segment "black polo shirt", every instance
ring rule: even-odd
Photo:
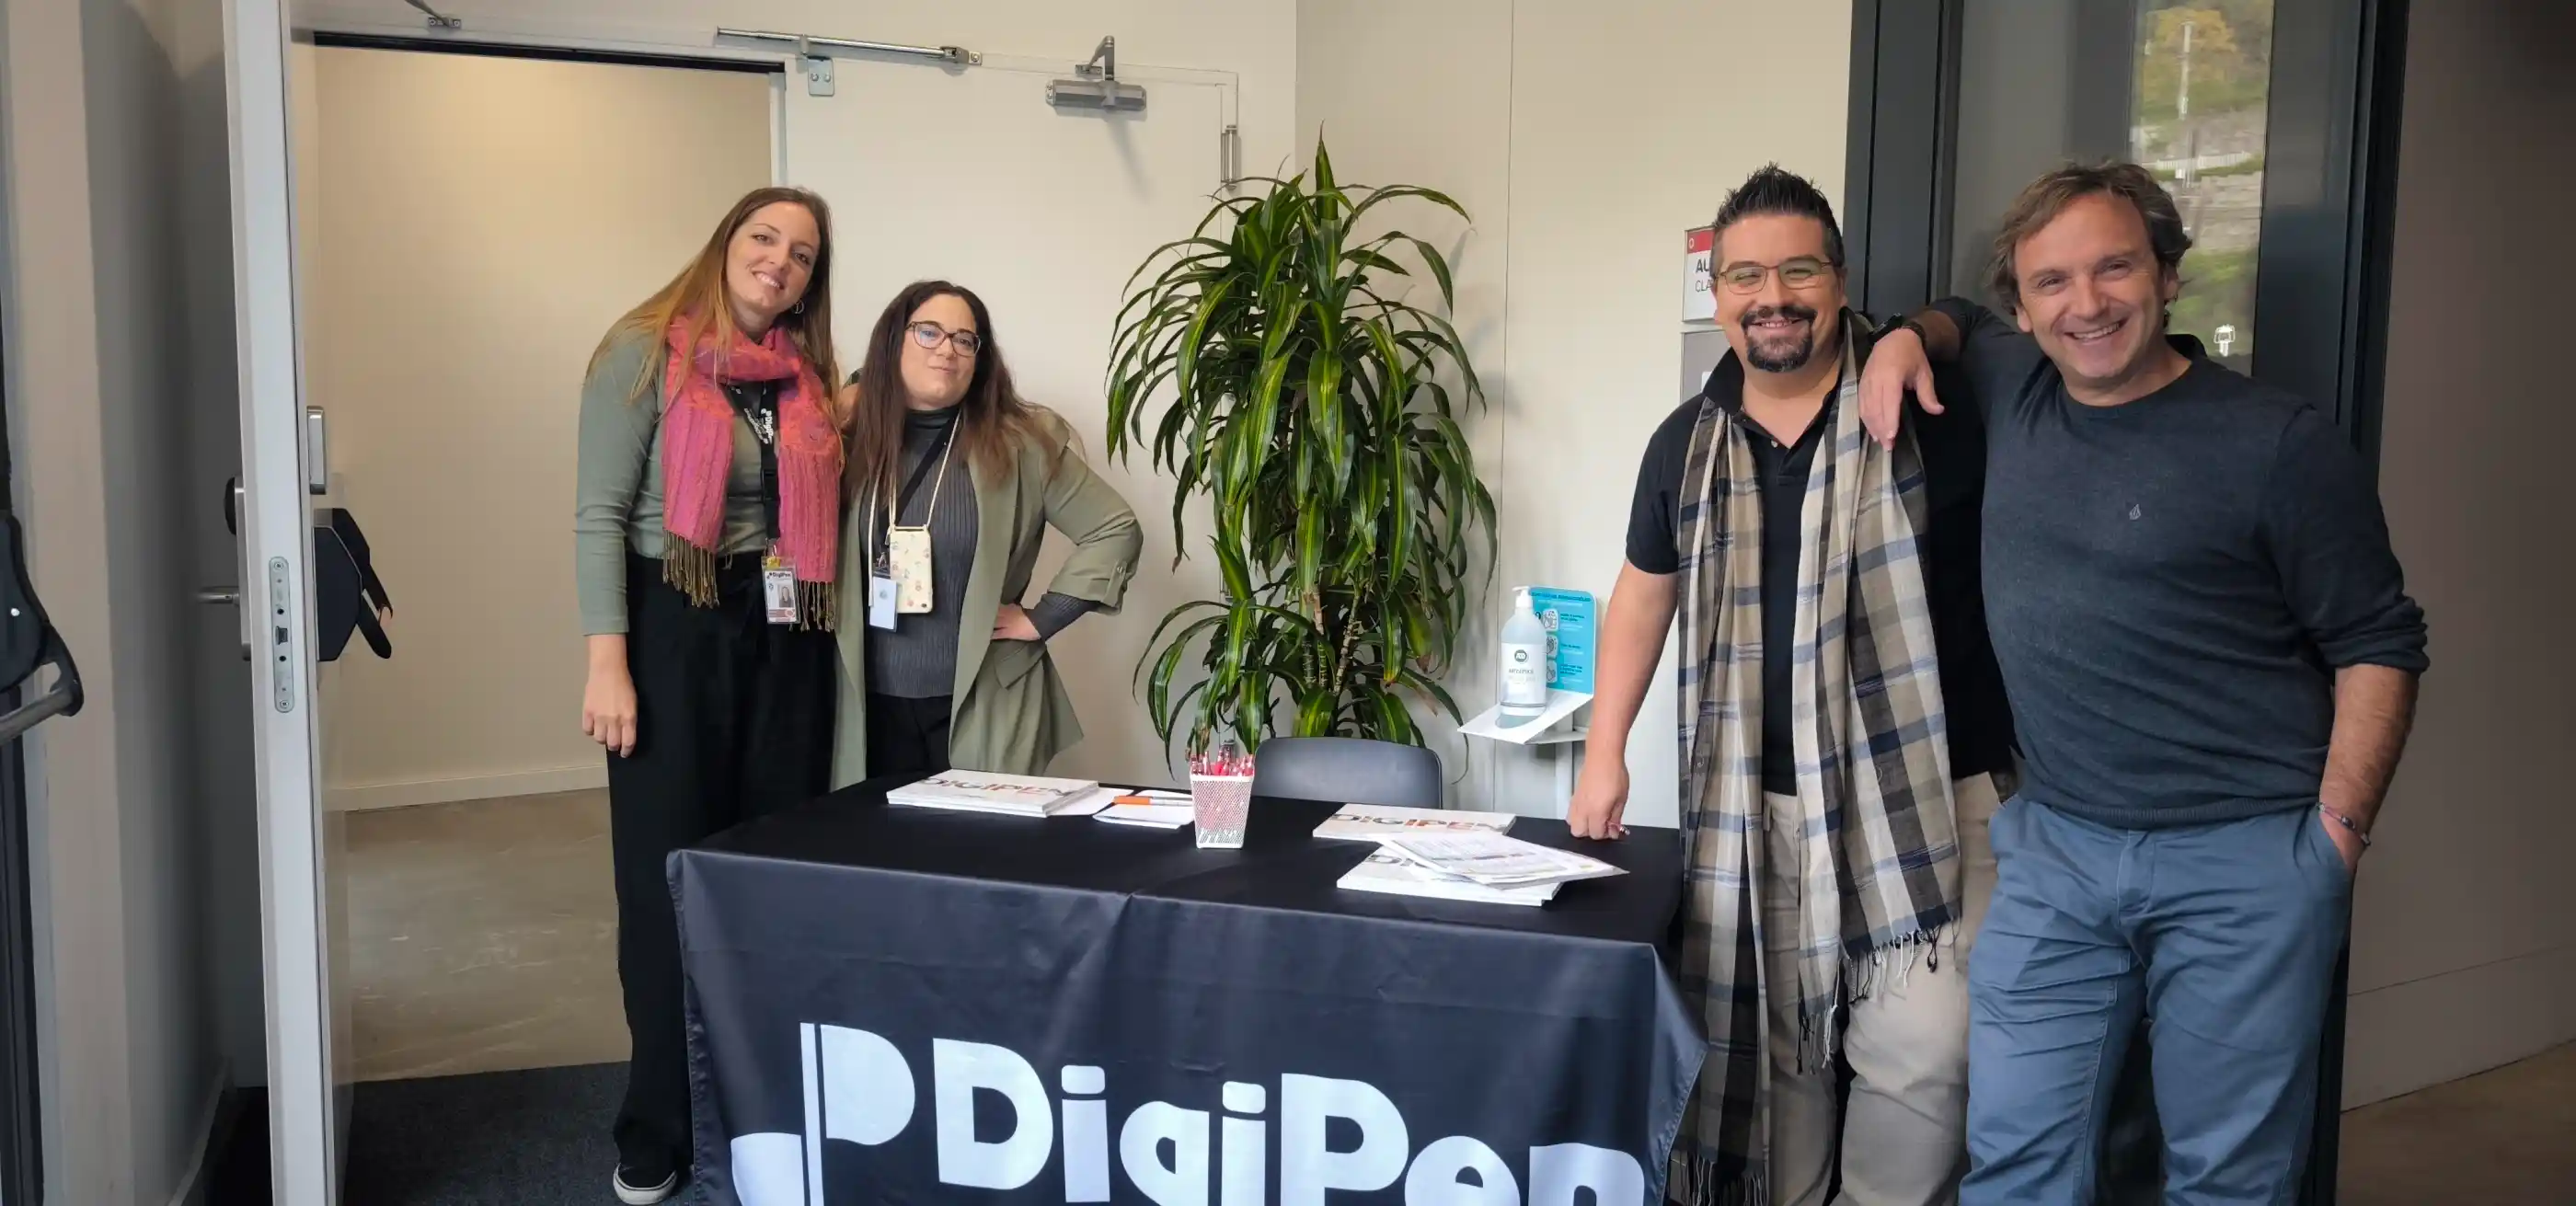
[[[1744,367],[1731,350],[1713,372],[1703,393],[1680,405],[1650,437],[1636,486],[1627,540],[1627,560],[1639,570],[1659,575],[1679,572],[1681,551],[1678,518],[1691,436],[1703,398],[1713,398],[1748,435],[1762,501],[1763,725],[1761,756],[1765,792],[1795,793],[1791,660],[1784,652],[1792,647],[1804,493],[1818,449],[1834,423],[1836,393],[1795,443],[1783,444],[1741,411]],[[1927,595],[1939,661],[1954,778],[2003,770],[2010,766],[2012,725],[1986,624],[1980,578],[1980,524],[1984,485],[1984,435],[1972,408],[1960,405],[1937,417],[1906,408],[1924,462],[1930,519],[1921,539]]]

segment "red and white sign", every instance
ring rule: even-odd
[[[1683,321],[1687,323],[1713,322],[1717,316],[1713,288],[1713,256],[1715,239],[1713,228],[1698,228],[1686,232],[1684,270]]]

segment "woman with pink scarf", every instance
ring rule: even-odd
[[[612,326],[592,358],[581,400],[575,529],[578,596],[590,663],[581,723],[607,751],[619,927],[619,965],[632,1044],[629,1087],[613,1129],[620,1155],[613,1188],[622,1202],[643,1206],[671,1198],[686,1177],[691,1133],[676,922],[665,876],[666,856],[750,817],[821,794],[827,788],[834,721],[835,625],[842,579],[838,533],[844,450],[831,339],[829,214],[822,199],[800,189],[764,187],[738,201],[682,272]]]

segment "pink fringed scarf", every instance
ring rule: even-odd
[[[726,382],[785,381],[777,397],[777,454],[780,502],[778,552],[790,560],[798,587],[800,624],[828,629],[837,610],[833,596],[838,545],[837,514],[844,454],[841,438],[823,409],[824,387],[783,330],[774,327],[759,344],[737,335],[728,350],[701,343],[692,357],[686,350],[688,319],[675,320],[664,339],[669,352],[664,382],[668,403],[662,417],[664,523],[670,538],[664,559],[664,579],[702,607],[717,602],[716,557],[721,543],[738,414],[720,387]]]

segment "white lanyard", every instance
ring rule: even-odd
[[[939,468],[934,480],[933,491],[924,513],[924,523],[905,529],[924,531],[928,529],[930,519],[935,516],[957,435],[953,424],[943,444]],[[875,521],[875,508],[881,496],[872,492],[865,528],[872,546],[878,546],[878,531]],[[872,550],[871,559],[874,566],[880,572],[887,568],[888,559],[885,552]],[[905,527],[899,523],[899,515],[890,507],[888,532]],[[953,422],[963,422],[964,416],[960,415]],[[899,496],[895,503],[899,507],[902,501]]]

